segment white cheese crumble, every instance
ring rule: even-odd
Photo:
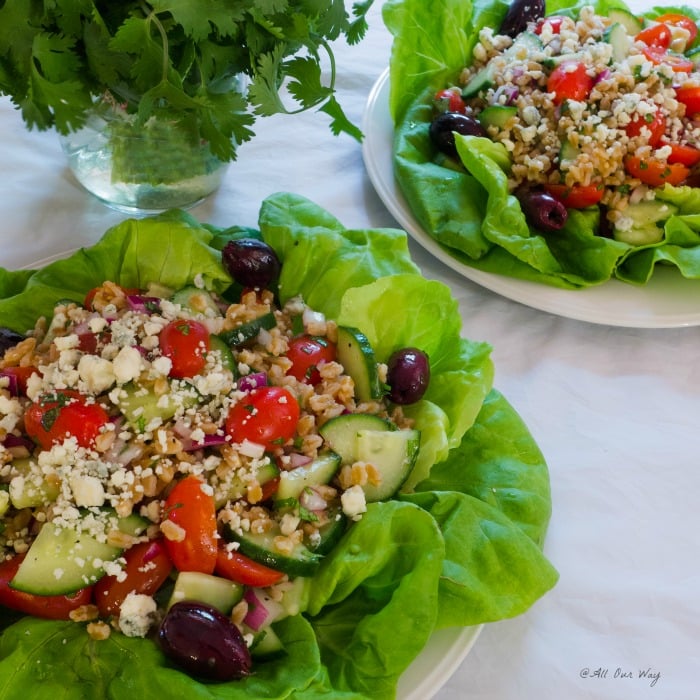
[[[145,637],[152,626],[157,620],[157,606],[155,600],[151,597],[143,594],[129,593],[121,605],[118,624],[122,633],[129,637]]]

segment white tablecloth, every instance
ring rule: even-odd
[[[470,653],[435,695],[440,700],[582,700],[589,697],[598,700],[697,700],[700,696],[700,510],[697,503],[700,492],[700,328],[646,330],[603,326],[556,317],[498,296],[466,280],[412,243],[414,257],[426,276],[447,282],[460,302],[465,335],[492,343],[497,385],[523,417],[547,459],[551,471],[553,514],[545,551],[562,575],[557,587],[520,618],[487,625]],[[351,227],[396,225],[375,193],[363,165],[360,145],[347,136],[332,137],[324,114],[288,118],[271,118],[258,123],[256,140],[243,146],[219,193],[191,211],[199,220],[218,225],[255,225],[261,200],[275,191],[292,191],[311,198]],[[8,101],[0,99],[0,265],[14,267],[91,242],[124,217],[85,195],[67,170],[55,133],[28,132]],[[340,100],[351,118],[359,124],[370,88],[388,63],[390,39],[376,6],[370,16],[370,32],[360,47],[337,46]]]

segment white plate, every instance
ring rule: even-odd
[[[387,69],[377,81],[368,98],[363,118],[363,157],[369,177],[379,197],[400,225],[426,250],[464,277],[500,295],[528,306],[572,319],[607,325],[641,328],[667,328],[700,325],[700,280],[688,280],[682,277],[676,268],[657,267],[650,281],[643,286],[633,286],[614,279],[599,286],[576,290],[565,290],[485,272],[469,267],[453,257],[449,251],[424,231],[414,217],[394,178],[392,150],[394,128],[389,109],[389,74]]]
[[[472,648],[484,625],[470,627],[449,628],[438,631],[431,636],[428,643],[402,675],[399,680],[397,691],[397,700],[430,700],[457,668]],[[35,261],[22,269],[40,269],[51,263],[69,256],[78,249],[73,249]]]

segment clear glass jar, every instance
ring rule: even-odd
[[[81,185],[90,193],[112,208],[135,215],[150,215],[172,208],[190,208],[218,189],[228,164],[212,154],[208,144],[203,142],[185,126],[174,122],[152,117],[144,125],[138,125],[135,117],[116,105],[105,100],[97,102],[83,129],[59,138],[70,168]]]

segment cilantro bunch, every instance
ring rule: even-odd
[[[20,110],[28,128],[53,129],[64,135],[79,129],[85,122],[95,100],[101,97],[118,104],[142,124],[154,116],[173,121],[209,144],[212,152],[223,161],[234,160],[237,146],[253,137],[255,117],[283,113],[289,114],[317,107],[329,116],[333,133],[346,132],[359,139],[360,132],[347,118],[335,97],[335,63],[331,43],[342,36],[352,45],[361,40],[367,28],[366,14],[374,0],[357,1],[348,13],[342,0],[95,0],[14,0],[0,4],[0,93],[8,95]],[[246,88],[238,78],[247,75]]]

